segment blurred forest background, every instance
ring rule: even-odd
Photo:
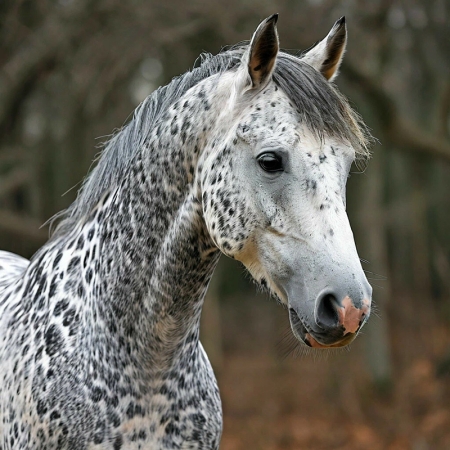
[[[222,450],[329,449],[450,449],[450,0],[230,0],[224,1],[186,0],[4,0],[0,5],[0,247],[29,257],[45,242],[49,230],[40,227],[49,217],[69,205],[105,138],[124,123],[135,107],[156,88],[191,67],[201,51],[216,53],[225,45],[248,39],[261,19],[278,11],[281,47],[304,50],[325,36],[337,18],[346,15],[349,32],[348,49],[337,84],[360,112],[379,141],[366,170],[354,168],[348,183],[348,209],[360,256],[374,289],[375,313],[349,352],[305,354],[291,341],[286,311],[256,292],[243,268],[224,258],[212,282],[204,309],[202,338],[216,370],[223,397],[225,420]]]

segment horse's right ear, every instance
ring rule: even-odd
[[[261,88],[270,80],[275,64],[279,48],[279,43],[276,25],[278,18],[278,14],[274,14],[262,21],[256,30],[253,36],[247,52],[244,57],[243,62],[247,64],[248,68],[248,73],[251,79],[253,88]]]

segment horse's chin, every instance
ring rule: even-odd
[[[313,333],[309,331],[298,316],[296,312],[290,307],[289,314],[290,322],[292,331],[295,337],[303,344],[309,347],[317,349],[327,349],[343,347],[351,343],[356,337],[357,333],[347,333],[342,339],[329,343],[320,342],[320,338],[314,337]]]

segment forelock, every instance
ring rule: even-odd
[[[323,75],[296,56],[284,52],[280,52],[277,59],[277,63],[273,75],[273,80],[286,94],[299,115],[299,120],[313,133],[321,140],[327,135],[345,141],[353,147],[358,158],[366,160],[369,156],[369,145],[372,138],[366,126],[358,114],[352,109],[347,100],[332,83],[326,80]]]

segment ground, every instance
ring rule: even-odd
[[[278,366],[263,355],[225,355],[225,367],[220,378],[224,403],[224,432],[221,450],[286,450],[290,449],[327,450],[360,450],[364,449],[383,450],[427,450],[450,449],[450,412],[448,405],[450,397],[449,378],[436,378],[429,360],[418,360],[413,362],[407,371],[400,374],[397,391],[380,398],[369,391],[364,392],[363,383],[356,383],[352,374],[336,374],[335,387],[330,382],[329,374],[317,373],[317,364],[304,361],[290,361]]]

